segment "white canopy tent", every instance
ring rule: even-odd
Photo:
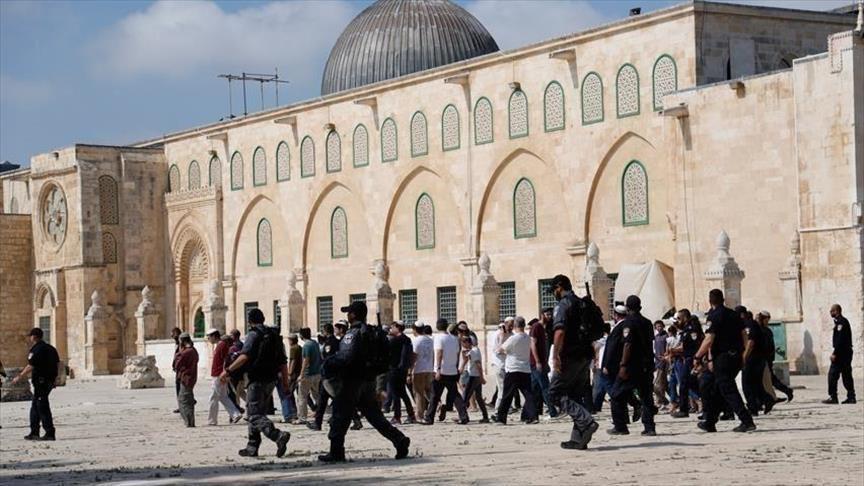
[[[636,264],[625,264],[621,266],[615,283],[614,294],[614,300],[624,302],[629,295],[638,295],[642,302],[642,314],[647,318],[653,321],[659,320],[670,310],[674,307],[674,301],[673,270],[670,266],[658,261],[654,260],[648,263]]]

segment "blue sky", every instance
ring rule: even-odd
[[[370,1],[328,0],[280,2],[266,1],[53,1],[0,0],[0,159],[28,166],[30,156],[75,143],[123,144],[218,120],[227,114],[227,88],[219,73],[272,72],[276,68],[291,84],[280,87],[280,105],[319,95],[321,73],[329,51],[341,31]],[[641,6],[645,12],[680,3],[673,0],[458,0],[461,5],[473,13],[486,26],[503,50],[573,32],[626,16],[630,7]],[[847,0],[742,0],[746,3],[825,9],[852,2]],[[250,112],[261,108],[260,97],[250,94]],[[274,105],[273,94],[266,95],[266,109]],[[239,92],[235,91],[235,114]]]

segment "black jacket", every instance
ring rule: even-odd
[[[851,326],[848,320],[845,317],[841,316],[834,319],[834,325],[832,339],[832,343],[834,350],[834,354],[839,358],[851,358],[853,349],[852,341]]]

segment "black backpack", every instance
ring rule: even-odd
[[[363,324],[360,329],[359,334],[361,345],[361,357],[362,373],[365,378],[372,378],[389,371],[390,363],[390,351],[388,335],[380,326],[372,326],[368,324]]]
[[[260,333],[255,344],[256,350],[255,356],[251,360],[246,371],[252,379],[268,379],[276,377],[285,355],[284,344],[277,328],[259,327],[254,327],[250,332]]]
[[[589,293],[584,297],[579,297],[574,295],[575,307],[578,313],[580,343],[587,345],[591,345],[595,341],[603,337],[604,333],[604,322],[602,311],[593,300]]]

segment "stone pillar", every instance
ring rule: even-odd
[[[155,388],[160,388],[164,387],[164,378],[159,374],[155,356],[131,356],[126,359],[126,364],[123,374],[118,380],[118,387],[128,389]]]
[[[377,259],[373,261],[372,272],[374,279],[373,287],[366,297],[366,302],[369,314],[366,320],[371,323],[376,323],[380,315],[380,322],[384,325],[388,325],[394,321],[394,306],[395,296],[389,284],[389,269],[383,259]]]
[[[612,320],[609,307],[606,303],[612,289],[613,283],[599,262],[599,249],[595,243],[591,242],[587,249],[586,258],[585,281],[588,285],[593,299],[602,310],[604,320]]]
[[[135,313],[137,325],[136,340],[136,354],[141,355],[146,355],[146,340],[159,338],[159,314],[158,309],[152,300],[152,290],[146,285],[142,291],[142,299]]]
[[[305,325],[305,300],[302,294],[297,288],[297,276],[294,271],[290,271],[287,277],[287,287],[282,297],[279,301],[279,305],[281,314],[281,322],[279,324],[281,331],[281,335],[286,339],[289,334],[297,332]]]
[[[212,280],[209,285],[208,295],[202,307],[202,311],[204,315],[205,325],[205,329],[217,329],[223,336],[226,332],[226,320],[227,306],[225,305],[221,295],[221,283],[217,280]]]
[[[476,281],[471,290],[471,295],[474,325],[479,327],[478,336],[478,344],[484,357],[484,361],[488,372],[489,357],[491,356],[490,343],[493,343],[500,317],[500,288],[497,281],[491,272],[491,260],[487,254],[482,254],[477,261],[478,273]]]
[[[90,375],[101,375],[110,374],[108,350],[108,330],[113,318],[110,308],[105,305],[103,296],[100,290],[96,288],[91,296],[91,305],[85,317],[86,329],[85,360],[85,372]]]
[[[725,305],[732,308],[738,305],[742,302],[741,290],[741,282],[745,275],[729,252],[730,244],[730,238],[723,229],[716,238],[717,255],[708,270],[703,276],[711,288],[717,288],[723,291],[725,298]]]
[[[801,283],[801,243],[799,234],[796,230],[790,242],[790,255],[787,261],[786,267],[778,275],[783,291],[783,307],[781,316],[783,321],[801,322],[802,318]]]

